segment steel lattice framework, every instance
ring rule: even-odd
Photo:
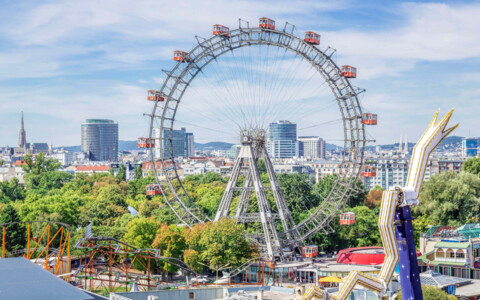
[[[155,102],[150,118],[150,138],[156,138],[153,132],[156,120],[160,123],[160,139],[156,139],[160,146],[160,161],[157,165],[152,151],[151,156],[152,167],[157,179],[157,184],[170,191],[163,194],[166,203],[181,221],[188,227],[209,221],[208,217],[199,209],[191,199],[183,186],[178,174],[174,157],[165,155],[173,152],[173,132],[177,110],[185,92],[194,78],[211,62],[220,58],[223,54],[244,47],[259,45],[266,45],[280,47],[292,52],[311,64],[324,79],[336,99],[342,120],[344,132],[344,151],[340,167],[341,171],[332,189],[321,203],[306,219],[290,228],[285,232],[280,232],[279,236],[282,246],[291,248],[302,243],[306,239],[313,234],[320,231],[327,233],[332,231],[330,223],[344,206],[349,196],[359,192],[356,187],[363,163],[364,149],[366,142],[365,129],[362,123],[362,110],[359,104],[358,95],[365,91],[352,86],[347,78],[341,77],[341,70],[332,59],[335,49],[329,47],[323,51],[292,34],[295,27],[287,22],[282,30],[272,30],[264,28],[257,28],[243,27],[240,19],[238,29],[230,31],[228,35],[215,35],[207,39],[196,36],[197,44],[189,53],[191,60],[187,63],[178,63],[171,71],[161,70],[167,75],[160,92],[165,95],[165,101],[161,104]],[[163,136],[164,130],[171,133],[167,136]],[[261,244],[261,240],[256,241]]]

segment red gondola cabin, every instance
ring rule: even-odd
[[[178,51],[174,51],[174,61],[186,62],[190,62],[191,61],[190,56],[187,52],[176,50]]]
[[[355,223],[355,213],[351,212],[345,212],[347,213],[342,213],[340,216],[340,224],[343,225],[351,225]]]
[[[356,78],[357,76],[357,69],[354,67],[347,65],[343,65],[341,69],[341,75],[346,78]]]
[[[139,138],[138,139],[138,147],[141,148],[150,148],[155,147],[155,140],[153,139],[141,137]]]
[[[213,35],[220,35],[228,37],[230,35],[229,32],[229,28],[219,24],[215,24],[217,25],[213,25]]]
[[[271,19],[264,17],[259,19],[259,27],[262,28],[266,28],[268,29],[275,30],[275,21]]]
[[[365,165],[363,168],[362,173],[361,172],[362,177],[375,177],[376,175],[376,168],[372,166]]]
[[[302,247],[302,257],[314,258],[314,257],[318,256],[318,246],[314,245],[307,245],[309,246]]]
[[[309,44],[314,45],[319,45],[320,43],[320,35],[311,31],[307,31],[309,32],[305,32],[305,36],[304,40]]]
[[[377,125],[377,114],[367,113],[363,113],[362,116],[362,123],[366,125]]]
[[[149,90],[148,93],[147,100],[152,101],[158,101],[163,102],[165,99],[164,94],[154,90]]]
[[[162,195],[162,192],[159,185],[157,184],[151,184],[146,186],[146,194],[149,195]]]

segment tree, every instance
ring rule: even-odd
[[[11,201],[22,200],[25,198],[25,191],[23,187],[19,182],[19,180],[15,177],[10,180],[11,181],[6,181],[0,182],[0,202],[5,203],[7,203]]]
[[[151,218],[134,217],[126,226],[127,232],[124,237],[124,241],[129,244],[135,247],[142,248],[151,248],[154,240],[156,236],[157,231],[160,225],[158,222]]]
[[[313,194],[312,195],[313,187],[308,179],[308,175],[294,173],[292,174],[282,174],[278,175],[278,181],[289,209],[295,222],[298,223],[306,216],[305,212],[308,212],[311,208],[319,206],[318,205],[320,198]]]
[[[415,215],[428,215],[434,224],[457,226],[467,223],[476,222],[480,221],[480,177],[471,173],[463,172],[458,173],[452,172],[443,172],[437,175],[432,176],[428,181],[424,183],[419,198],[420,204],[414,208]]]
[[[22,159],[26,162],[23,166],[25,172],[24,179],[27,185],[27,188],[32,189],[38,188],[39,184],[43,177],[44,173],[51,176],[50,172],[54,172],[59,169],[61,165],[59,161],[54,159],[46,159],[44,153],[40,152],[35,158],[30,154],[25,155]]]
[[[182,228],[175,225],[162,224],[156,233],[155,239],[152,244],[153,247],[161,250],[162,256],[175,258],[182,259],[182,255],[184,250],[186,249],[185,238],[183,234]],[[161,269],[167,270],[167,267],[169,272],[173,272],[178,269],[174,266],[165,262]]]
[[[134,173],[134,179],[137,180],[142,178],[142,168],[139,164],[136,168],[135,166]]]
[[[210,171],[200,175],[192,175],[186,176],[185,180],[186,182],[191,181],[192,181],[196,182],[200,184],[211,183],[215,181],[223,182],[227,182],[226,181],[220,174],[213,172]]]
[[[378,227],[378,211],[372,210],[365,206],[356,206],[350,210],[355,213],[356,220],[354,225],[345,225],[340,227],[340,236],[348,242],[348,247],[378,246],[382,246],[381,242],[380,233]]]
[[[140,195],[145,195],[146,191],[146,187],[148,184],[152,184],[156,181],[154,177],[150,176],[146,177],[142,177],[138,179],[130,180],[128,183],[128,193],[135,199],[137,195],[142,194]]]
[[[126,169],[124,164],[120,164],[116,177],[119,181],[126,181]]]
[[[86,203],[80,210],[80,225],[84,226],[92,222],[96,226],[101,225],[108,226],[112,226],[117,218],[127,212],[127,204],[120,188],[118,185],[106,185],[100,189],[97,197],[86,202]]]
[[[434,286],[428,285],[422,285],[422,291],[423,299],[426,300],[458,300],[456,299],[458,298],[453,295],[449,295],[445,292],[438,288]],[[402,300],[401,290],[397,293],[397,297],[396,299]]]
[[[364,205],[372,209],[373,208],[381,204],[382,197],[384,189],[377,185],[371,190],[370,191],[364,202]]]
[[[318,183],[314,185],[313,190],[314,188],[314,193],[323,199],[326,199],[330,192],[334,187],[335,183],[338,179],[338,175],[333,174],[331,175],[327,175],[321,179]],[[365,188],[361,181],[357,180],[355,184],[357,190],[362,192],[353,193],[346,202],[350,207],[354,207],[359,205],[363,205],[365,200],[366,194]],[[343,187],[336,187],[340,189]]]
[[[5,231],[6,235],[5,240],[5,244],[6,250],[10,252],[13,250],[21,249],[25,247],[26,241],[24,226],[19,223],[11,224],[5,226]],[[0,224],[9,223],[15,222],[20,222],[21,220],[17,213],[17,212],[11,204],[9,204],[0,212]]]
[[[463,162],[462,169],[463,171],[471,173],[476,175],[480,175],[480,157],[475,157],[467,159],[464,163]]]
[[[218,266],[228,265],[233,268],[238,267],[247,260],[258,256],[258,252],[254,245],[247,240],[244,226],[231,219],[224,218],[216,222],[210,222],[203,224],[197,224],[193,228],[184,230],[184,235],[186,243],[189,249],[197,251],[199,255],[196,262],[201,262],[213,269]]]
[[[20,208],[20,213],[24,221],[40,221],[53,214],[58,214],[55,221],[63,222],[76,227],[79,223],[80,207],[84,205],[85,202],[92,198],[91,196],[83,195],[78,192],[68,191],[65,193],[59,193],[50,195],[34,194],[29,194]]]

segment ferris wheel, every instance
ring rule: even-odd
[[[320,49],[320,34],[309,31],[299,38],[294,25],[287,23],[280,30],[270,18],[260,18],[258,26],[253,27],[247,22],[240,19],[237,28],[232,30],[222,25],[213,25],[213,35],[207,39],[196,36],[196,43],[190,51],[174,51],[175,66],[170,70],[163,70],[164,77],[161,89],[149,91],[148,99],[154,103],[149,118],[149,137],[141,139],[142,147],[150,149],[151,165],[158,183],[147,190],[150,195],[162,194],[165,202],[183,224],[189,227],[199,223],[218,220],[223,217],[232,217],[250,227],[249,238],[258,244],[262,252],[269,257],[288,260],[296,248],[316,232],[332,232],[331,223],[343,207],[350,196],[358,192],[356,184],[362,170],[365,146],[367,142],[365,126],[377,124],[376,115],[363,112],[358,99],[364,90],[353,86],[349,80],[357,77],[356,69],[350,65],[337,66],[335,48]],[[336,141],[343,145],[338,148],[339,174],[331,190],[317,203],[297,203],[304,212],[300,218],[292,216],[291,199],[286,199],[279,185],[273,161],[282,155],[274,151],[270,126],[278,120],[290,120],[282,123],[297,124],[299,133],[324,136],[326,141]],[[208,215],[184,186],[177,160],[177,156],[188,156],[187,153],[176,153],[177,145],[183,141],[175,136],[181,126],[195,131],[195,139],[202,141],[224,141],[239,145],[229,180],[215,215]],[[264,161],[268,177],[262,179],[258,169],[259,159]]]

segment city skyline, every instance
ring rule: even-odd
[[[147,135],[148,125],[142,114],[150,111],[151,105],[145,101],[146,90],[158,87],[161,82],[161,69],[173,66],[171,58],[174,49],[191,49],[195,34],[209,37],[212,24],[220,22],[235,29],[239,17],[250,21],[253,26],[261,15],[271,16],[279,25],[287,21],[296,25],[298,35],[307,30],[314,30],[321,34],[321,49],[329,45],[338,50],[337,64],[347,62],[358,67],[359,75],[354,84],[368,89],[360,101],[365,109],[379,114],[379,125],[374,129],[368,128],[370,134],[380,144],[395,143],[399,130],[415,140],[419,137],[418,125],[423,124],[437,107],[444,111],[452,107],[457,108],[454,118],[461,123],[456,136],[480,136],[475,113],[480,93],[475,86],[480,80],[480,73],[476,72],[480,50],[475,33],[478,21],[474,16],[480,12],[480,4],[467,1],[445,4],[416,2],[408,3],[359,2],[345,1],[333,3],[307,1],[295,6],[260,4],[199,5],[193,2],[174,18],[166,16],[160,19],[154,14],[140,8],[133,9],[133,2],[126,1],[112,9],[91,5],[87,0],[86,5],[49,3],[28,6],[8,2],[2,12],[5,22],[0,27],[5,43],[0,49],[0,63],[6,73],[0,74],[0,96],[5,105],[1,113],[0,145],[15,145],[18,138],[18,128],[10,129],[10,124],[18,124],[18,112],[23,110],[26,116],[25,125],[29,137],[56,145],[77,145],[80,138],[78,123],[87,118],[104,118],[117,120],[122,127],[120,139],[131,140]],[[174,11],[178,9],[171,3],[147,2],[153,6]],[[75,15],[85,19],[84,25],[72,24],[68,19]],[[205,12],[205,18],[192,18],[198,11]],[[197,141],[206,142],[199,131]],[[223,7],[221,17],[216,7]],[[196,128],[188,127],[197,135]],[[324,136],[320,130],[316,135]]]

